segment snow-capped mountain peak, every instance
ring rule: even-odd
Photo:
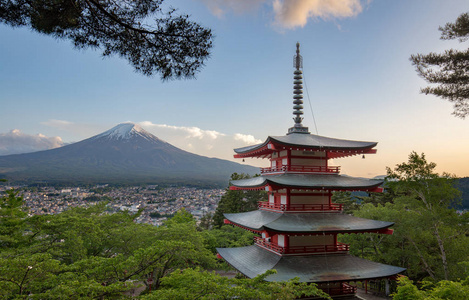
[[[129,140],[135,137],[139,136],[149,141],[158,141],[159,139],[155,136],[145,130],[137,124],[129,122],[124,122],[126,123],[121,123],[114,127],[94,137],[95,139],[100,138],[106,138],[110,140]]]
[[[201,156],[185,151],[159,139],[139,126],[132,123],[122,123],[109,130],[87,139],[58,148],[25,154],[0,156],[0,169],[9,171],[4,173],[7,178],[24,182],[25,177],[31,182],[94,183],[157,183],[161,182],[165,184],[186,182],[192,185],[200,183],[204,185],[211,182],[225,185],[229,177],[233,172],[254,174],[258,169],[223,160]]]

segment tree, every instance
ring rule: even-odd
[[[412,55],[410,59],[415,66],[418,74],[431,84],[436,84],[436,86],[429,86],[421,89],[421,93],[432,94],[447,100],[453,103],[454,109],[453,115],[464,119],[469,113],[469,49],[461,51],[453,49],[450,49],[441,54],[433,53]],[[448,23],[443,27],[439,27],[441,34],[441,39],[446,40],[458,39],[461,43],[469,40],[469,13],[463,13],[456,19],[455,23]]]
[[[440,175],[434,171],[436,164],[426,160],[425,155],[412,152],[407,163],[398,164],[394,169],[387,168],[388,174],[387,188],[394,196],[393,202],[388,202],[383,205],[369,203],[362,206],[353,215],[360,217],[395,222],[393,236],[383,236],[368,234],[356,236],[345,236],[343,241],[351,243],[351,252],[356,255],[374,259],[382,262],[407,268],[407,274],[413,279],[421,280],[427,278],[433,281],[456,279],[464,275],[464,268],[461,263],[468,260],[469,250],[469,239],[468,214],[458,215],[453,207],[460,194],[455,187],[455,178],[447,174]]]
[[[148,76],[159,73],[163,80],[193,77],[200,69],[209,56],[212,45],[212,35],[211,30],[189,20],[189,15],[176,15],[176,10],[171,8],[166,11],[162,8],[164,0],[145,0],[135,1],[113,0],[108,1],[90,0],[0,0],[0,22],[14,27],[25,26],[35,31],[61,39],[71,40],[74,46],[81,49],[90,48],[99,48],[104,56],[117,55],[127,59],[136,71]],[[154,18],[153,24],[146,23],[150,18]]]
[[[181,211],[165,226],[157,227],[146,224],[138,224],[133,221],[139,214],[132,215],[127,212],[108,214],[106,204],[102,202],[88,208],[74,208],[56,215],[28,216],[22,211],[22,199],[12,191],[6,197],[0,198],[0,299],[24,298],[39,299],[123,298],[123,293],[143,284],[148,290],[150,286],[149,277],[154,281],[150,283],[154,289],[159,287],[161,279],[170,274],[174,269],[199,267],[208,268],[215,266],[215,257],[206,247],[202,233],[197,230],[194,219],[187,212]]]
[[[224,218],[224,213],[230,213],[245,212],[255,210],[258,208],[258,202],[261,201],[266,200],[267,194],[265,191],[247,191],[231,190],[228,188],[225,193],[221,198],[219,202],[218,206],[213,216],[213,225],[219,229],[223,224]],[[247,179],[251,177],[250,175],[233,173],[231,176],[231,181],[236,180]]]
[[[176,270],[169,276],[163,279],[162,288],[142,298],[146,300],[155,299],[201,299],[205,300],[214,299],[297,299],[306,296],[318,296],[324,299],[332,299],[325,293],[314,284],[301,283],[296,280],[292,280],[285,282],[268,282],[264,279],[269,275],[276,273],[275,271],[271,270],[252,279],[222,277],[212,272],[190,269],[184,270]]]
[[[433,236],[431,240],[436,241],[444,279],[449,280],[449,270],[447,249],[453,240],[468,233],[466,224],[461,225],[457,214],[451,207],[455,200],[460,196],[460,192],[455,188],[456,180],[453,176],[445,173],[441,175],[433,171],[437,164],[431,162],[427,162],[423,153],[419,155],[415,152],[411,152],[408,163],[398,164],[394,170],[387,168],[388,178],[398,180],[388,183],[398,192],[404,193],[401,197],[395,200],[396,204],[406,211],[410,222],[413,223],[412,220],[418,220],[418,224],[413,224],[414,228],[419,228],[430,232],[429,239]],[[437,270],[433,270],[427,266],[427,271],[432,278],[435,278]],[[419,251],[419,247],[415,244],[416,251]],[[423,230],[418,236],[423,236]],[[414,244],[414,241],[409,237],[410,241]]]
[[[24,239],[23,235],[24,235],[25,224],[24,217],[28,214],[22,209],[23,203],[23,198],[18,196],[18,192],[13,190],[6,191],[6,196],[0,197],[0,249],[4,248],[13,247],[17,247]]]
[[[213,254],[217,254],[216,248],[227,248],[248,246],[253,244],[254,233],[240,228],[235,226],[228,225],[224,225],[219,228],[214,228],[207,230],[202,231],[202,235],[204,236],[205,247],[210,250]]]
[[[397,292],[393,296],[393,300],[415,300],[434,299],[457,300],[465,300],[469,294],[469,277],[464,280],[452,281],[443,280],[436,283],[427,282],[423,282],[421,290],[408,278],[402,275],[398,280]]]

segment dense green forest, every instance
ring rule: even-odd
[[[464,209],[469,210],[469,177],[463,177],[465,178],[460,178],[457,183],[456,187],[461,191],[462,195],[461,207]]]
[[[252,234],[238,228],[227,226],[209,230],[198,228],[191,214],[182,210],[160,227],[135,223],[134,219],[138,216],[123,212],[108,214],[105,201],[87,208],[73,208],[60,214],[28,216],[21,199],[15,191],[10,191],[0,199],[0,299],[121,299],[135,297],[143,299],[293,299],[302,295],[325,295],[314,286],[296,282],[270,283],[263,280],[270,272],[252,280],[243,278],[228,278],[217,275],[212,270],[229,268],[224,263],[216,259],[215,247],[236,247],[252,243]]]
[[[463,205],[465,189],[461,184],[469,183],[464,179],[458,179],[446,173],[441,174],[435,173],[436,163],[426,161],[425,155],[412,152],[407,162],[398,165],[392,169],[388,167],[384,193],[362,193],[336,192],[333,196],[333,202],[345,204],[345,213],[364,218],[394,222],[394,235],[360,234],[340,235],[341,242],[350,244],[350,254],[375,261],[406,268],[405,276],[398,280],[398,287],[393,299],[466,299],[469,292],[469,213],[460,214],[458,210]],[[223,223],[223,214],[257,209],[257,201],[266,199],[266,193],[262,191],[227,191],[220,202],[217,210],[211,220],[204,220],[205,227],[219,228]],[[245,178],[245,175],[233,174],[232,180]]]
[[[364,218],[395,222],[393,235],[360,234],[342,235],[341,241],[350,244],[351,254],[384,263],[407,268],[405,273],[406,277],[401,278],[394,299],[466,299],[469,292],[469,212],[459,214],[456,208],[461,206],[461,192],[457,187],[458,179],[448,174],[439,174],[434,171],[436,164],[426,160],[425,155],[411,152],[408,162],[397,165],[394,169],[388,168],[385,193],[373,193],[366,197],[353,196],[349,193],[336,193],[333,198],[334,202],[344,203],[346,212]]]
[[[269,283],[263,280],[269,273],[254,279],[222,277],[211,271],[229,269],[228,265],[216,258],[216,247],[236,247],[252,244],[253,234],[240,228],[223,225],[223,213],[257,210],[257,201],[267,199],[264,191],[232,191],[227,189],[214,216],[206,215],[197,226],[191,214],[182,210],[160,227],[133,222],[138,215],[126,212],[108,213],[105,201],[87,208],[74,208],[56,215],[29,216],[18,193],[12,190],[0,199],[0,296],[5,299],[64,299],[85,299],[92,298],[119,299],[131,297],[146,299],[230,299],[234,298],[279,299],[293,299],[302,295],[322,295],[315,285],[301,284],[297,282]],[[365,218],[395,222],[393,235],[361,234],[341,235],[340,241],[350,244],[351,254],[371,260],[406,268],[405,277],[400,278],[394,299],[466,299],[469,289],[469,213],[460,214],[455,208],[461,204],[461,193],[456,187],[457,179],[447,174],[435,174],[435,163],[427,162],[424,155],[412,152],[407,162],[398,165],[393,169],[389,168],[385,192],[359,196],[341,192],[334,193],[333,202],[345,203],[345,213]],[[245,174],[233,174],[232,179],[247,178]]]

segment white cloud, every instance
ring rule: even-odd
[[[325,20],[330,20],[340,18],[344,18],[353,17],[361,13],[363,9],[360,0],[310,0],[306,1],[302,0],[274,0],[273,7],[275,14],[275,22],[283,27],[287,28],[304,27],[310,18],[319,18]]]
[[[236,141],[240,141],[246,144],[247,145],[257,144],[262,143],[262,140],[257,139],[253,136],[252,135],[248,135],[237,133],[233,136]]]
[[[186,134],[186,138],[196,138],[201,140],[206,139],[214,140],[220,137],[225,136],[225,134],[216,131],[210,130],[203,130],[197,127],[189,127],[177,126],[162,124],[155,124],[149,121],[139,122],[140,126],[155,128],[166,129]]]
[[[263,142],[251,135],[237,133],[233,135],[227,134],[212,130],[206,130],[196,127],[190,127],[176,126],[164,124],[156,124],[149,121],[140,122],[138,124],[159,138],[181,149],[197,154],[210,157],[215,157],[234,161],[242,164],[242,160],[232,158],[234,154],[233,149],[242,147]],[[252,165],[253,162],[246,162]]]
[[[233,11],[237,13],[243,13],[257,10],[262,3],[269,3],[273,9],[274,20],[274,24],[282,28],[292,29],[298,27],[304,27],[310,19],[321,19],[326,21],[330,20],[353,17],[362,12],[363,8],[362,1],[367,5],[372,1],[370,0],[280,0],[201,0],[216,17],[222,17],[228,11]]]
[[[0,155],[16,154],[32,152],[51,149],[63,146],[63,142],[61,138],[57,136],[55,137],[48,137],[42,134],[32,135],[26,134],[17,129],[14,129],[7,133],[0,133]]]

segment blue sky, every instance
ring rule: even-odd
[[[161,82],[158,76],[149,78],[134,72],[125,60],[115,57],[103,59],[98,51],[73,49],[70,42],[31,32],[27,29],[0,25],[0,155],[43,149],[81,140],[106,130],[122,122],[130,121],[141,124],[148,131],[182,149],[206,156],[232,159],[232,149],[265,140],[268,135],[284,135],[292,124],[292,106],[293,58],[296,41],[301,43],[305,79],[319,134],[331,137],[378,142],[378,153],[362,159],[355,157],[337,160],[333,164],[342,166],[342,172],[354,176],[370,177],[385,174],[385,167],[406,161],[410,151],[424,152],[429,160],[437,163],[439,172],[445,171],[461,176],[469,176],[469,120],[461,120],[451,115],[452,105],[444,100],[420,94],[419,89],[426,84],[417,74],[409,60],[411,54],[443,51],[449,48],[467,47],[467,43],[439,40],[438,26],[454,21],[459,14],[469,11],[468,0],[361,1],[357,0],[289,0],[166,0],[169,4],[190,15],[192,19],[212,29],[215,36],[211,57],[194,80]],[[305,119],[303,124],[316,133],[307,97],[305,97]],[[249,164],[266,165],[258,160],[246,160]]]

